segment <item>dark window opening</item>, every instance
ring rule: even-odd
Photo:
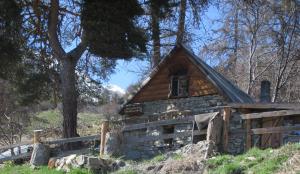
[[[207,137],[206,134],[204,135],[195,135],[193,138],[193,142],[191,142],[195,144],[198,143],[199,141],[203,141],[206,140]],[[199,130],[197,124],[194,124],[194,131],[196,131],[198,130],[201,131]],[[207,125],[203,127],[200,129],[203,130],[207,129],[208,125]]]
[[[189,82],[187,76],[173,76],[171,82],[171,95],[175,97],[184,97],[188,96],[188,95]]]
[[[166,125],[168,126],[163,126],[163,134],[173,134],[174,132],[174,125]],[[164,144],[169,147],[172,147],[173,143],[173,138],[169,138],[171,139],[166,139],[164,140]]]

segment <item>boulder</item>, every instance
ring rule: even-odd
[[[33,151],[31,157],[30,164],[36,166],[47,165],[48,162],[50,157],[50,152],[49,147],[43,144],[37,143],[39,144],[34,144],[33,149]]]
[[[89,157],[87,161],[87,168],[92,169],[99,169],[104,168],[104,169],[108,167],[107,162],[103,159],[96,157]]]
[[[82,167],[87,164],[87,161],[88,157],[83,155],[80,155],[76,157],[75,160],[76,163],[78,167]]]
[[[71,154],[73,155],[70,155],[64,158],[66,158],[66,163],[65,161],[66,165],[71,165],[75,162],[72,162],[75,160],[76,156],[76,154]]]
[[[87,162],[86,168],[88,168],[90,172],[94,174],[107,173],[108,169],[109,171],[110,169],[109,165],[107,161],[103,159],[95,157],[88,157]]]
[[[50,158],[48,162],[48,168],[51,169],[55,168],[55,163],[56,165],[57,158]]]

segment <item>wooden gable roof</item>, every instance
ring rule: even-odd
[[[184,67],[190,70],[188,76],[194,79],[190,84],[192,89],[189,92],[189,96],[197,96],[214,94],[218,93],[229,99],[230,102],[239,103],[253,103],[252,98],[240,89],[233,84],[226,78],[211,67],[198,57],[193,54],[188,48],[182,44],[177,44],[170,52],[152,71],[148,77],[141,85],[138,91],[132,96],[131,96],[126,104],[157,100],[168,99],[169,87],[169,81],[163,80],[169,77],[172,72],[172,69],[178,69],[178,67]]]

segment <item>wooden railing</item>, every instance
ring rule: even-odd
[[[157,135],[153,135],[131,136],[127,135],[125,141],[132,143],[132,142],[136,143],[153,142],[168,139],[182,137],[192,137],[192,138],[197,135],[207,135],[208,131],[207,129],[194,130],[194,125],[197,124],[205,124],[209,126],[207,127],[212,127],[215,122],[214,121],[215,116],[220,116],[218,111],[214,113],[211,113],[201,114],[194,116],[186,116],[181,118],[165,120],[159,120],[150,122],[135,124],[128,125],[124,126],[123,130],[123,133],[132,131],[136,131],[143,130],[154,127],[160,127],[160,126],[184,124],[190,124],[193,126],[191,130],[185,130],[184,132],[170,133]],[[214,134],[215,129],[208,132]],[[220,129],[222,129],[222,125],[220,125]],[[196,120],[198,120],[198,123],[196,123]],[[216,137],[214,136],[208,136],[211,137]],[[207,118],[208,119],[203,119],[203,118]],[[220,137],[222,136],[218,136],[218,138]],[[220,133],[218,134],[221,134],[221,130]],[[195,118],[198,117],[198,119]],[[216,129],[216,127],[213,128]]]
[[[299,125],[293,126],[280,126],[280,119],[283,119],[283,117],[290,116],[299,116],[300,114],[300,110],[298,110],[300,108],[292,108],[297,110],[287,110],[271,111],[256,113],[242,114],[241,117],[246,123],[246,149],[248,149],[252,147],[252,135],[262,135],[266,137],[266,141],[268,141],[270,138],[272,134],[284,133],[294,131],[300,131],[300,127]],[[251,127],[251,123],[253,119],[273,119],[274,123],[271,126],[259,128],[253,128]],[[262,142],[262,144],[267,144],[263,142]],[[270,135],[265,135],[265,134],[269,134]]]
[[[68,143],[79,142],[89,142],[97,140],[100,140],[100,135],[92,135],[88,136],[78,137],[70,138],[66,138],[54,140],[48,140],[40,142],[40,143],[48,145],[60,145]],[[31,154],[31,152],[24,152],[26,153],[17,154],[13,156],[10,156],[4,157],[0,155],[0,163],[4,163],[2,162],[7,161],[13,160],[30,158]],[[25,146],[33,147],[33,141],[26,141],[28,142],[24,142],[17,144],[15,144],[7,146],[1,146],[0,149],[1,153],[2,153],[11,149],[24,147]]]

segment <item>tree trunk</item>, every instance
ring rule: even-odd
[[[178,25],[177,36],[176,43],[182,43],[184,38],[185,27],[185,23],[186,9],[187,0],[181,0],[180,7],[180,11]]]
[[[66,138],[74,137],[78,136],[77,131],[77,98],[78,94],[76,88],[76,81],[75,74],[76,60],[69,56],[62,59],[61,60],[62,66],[61,70],[62,86],[62,93],[63,115],[63,137]]]
[[[153,50],[152,65],[152,67],[155,67],[160,61],[160,46],[161,48],[160,41],[160,35],[159,18],[159,5],[154,1],[152,1],[151,4],[151,26],[152,32]]]

